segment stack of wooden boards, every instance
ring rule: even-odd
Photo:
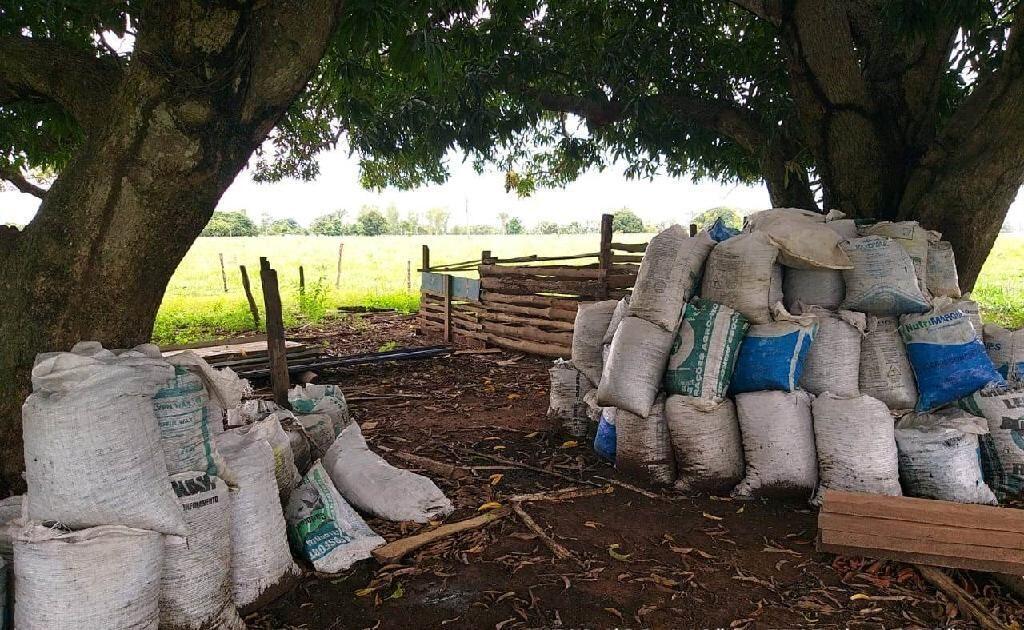
[[[184,346],[168,347],[164,349],[163,356],[170,356],[185,350],[190,350],[202,358],[213,367],[221,368],[230,367],[237,371],[253,367],[266,367],[268,363],[268,348],[266,335],[221,340]],[[319,356],[323,353],[317,349],[308,347],[304,342],[285,341],[286,355],[289,360],[311,359]]]
[[[1017,575],[1024,575],[1024,510],[1002,507],[967,504],[907,497],[897,497],[834,491],[826,491],[819,516],[817,550],[844,555],[895,560],[915,564]]]

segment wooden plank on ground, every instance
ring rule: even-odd
[[[1004,507],[966,504],[909,497],[893,497],[849,492],[827,491],[825,495],[822,510],[826,512],[943,525],[1024,533],[1024,511]]]
[[[229,339],[227,344],[221,341],[207,342],[211,345],[200,346],[192,348],[186,347],[179,347],[167,348],[162,352],[165,357],[177,354],[187,349],[192,351],[209,362],[257,356],[266,356],[268,351],[267,346],[266,335],[261,335],[257,337],[252,337],[232,343]],[[306,349],[306,344],[292,341],[286,341],[286,348],[289,352],[298,351]]]
[[[905,538],[943,543],[953,543],[1001,548],[1024,549],[1024,534],[1013,532],[977,529],[970,525],[960,527],[922,523],[912,521],[883,519],[825,512],[819,514],[818,526],[822,530],[830,530],[860,534],[884,536],[894,538]]]
[[[406,555],[430,543],[458,533],[483,527],[508,515],[508,508],[499,508],[479,516],[454,523],[446,524],[429,531],[424,532],[389,543],[373,551],[372,555],[382,564],[391,564],[397,562]]]

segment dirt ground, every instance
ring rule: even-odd
[[[528,515],[574,556],[561,561],[514,513],[486,527],[437,542],[395,564],[382,567],[371,559],[338,576],[307,573],[297,588],[246,620],[250,628],[327,629],[356,628],[621,628],[970,627],[971,621],[907,565],[833,556],[814,552],[815,512],[801,501],[735,501],[723,496],[685,496],[659,491],[655,499],[616,485],[611,493],[563,502],[523,504]],[[473,475],[456,481],[431,475],[458,507],[447,523],[474,516],[481,505],[521,493],[607,485],[601,477],[631,481],[597,458],[585,440],[572,441],[547,419],[548,361],[505,352],[490,354],[461,354],[425,361],[368,366],[322,375],[320,382],[341,384],[372,448],[382,449],[394,464],[406,467],[393,453],[400,450],[469,468]],[[343,354],[438,342],[416,336],[411,317],[385,314],[353,317],[320,330],[295,331],[295,336],[324,339],[332,353]],[[958,572],[955,578],[1012,628],[1024,621],[1024,608],[984,575]],[[390,541],[431,526],[368,520],[369,525]],[[511,460],[553,472],[541,472],[509,466],[498,459]]]

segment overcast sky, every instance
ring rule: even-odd
[[[318,215],[340,208],[348,209],[352,218],[363,204],[372,204],[385,208],[393,203],[402,214],[412,211],[425,212],[428,208],[443,207],[452,212],[451,224],[497,224],[497,213],[504,212],[520,217],[528,227],[540,221],[568,222],[575,220],[597,220],[602,212],[628,207],[652,224],[673,221],[686,224],[694,214],[708,208],[723,205],[752,210],[770,207],[768,195],[763,186],[750,187],[704,182],[699,183],[664,176],[651,180],[625,180],[621,168],[588,173],[564,189],[543,189],[525,200],[504,192],[504,175],[493,171],[478,176],[469,164],[454,158],[451,162],[452,177],[446,184],[405,191],[390,189],[379,192],[363,190],[358,184],[358,165],[344,151],[336,150],[321,155],[321,176],[314,182],[287,181],[271,184],[253,183],[248,169],[242,172],[220,201],[219,210],[247,210],[250,217],[257,221],[264,211],[276,218],[292,217],[305,226]],[[0,196],[0,223],[24,224],[30,220],[38,204],[37,198],[15,192],[2,192]],[[1011,209],[1011,223],[1024,224],[1024,204],[1019,198]]]

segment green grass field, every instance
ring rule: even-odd
[[[494,256],[566,255],[597,251],[598,235],[580,235],[331,237],[291,236],[237,238],[200,238],[194,244],[170,282],[156,322],[153,339],[160,344],[187,343],[251,330],[252,323],[240,281],[239,264],[247,265],[261,313],[263,304],[258,281],[259,256],[266,256],[278,272],[288,326],[306,320],[319,320],[339,306],[360,305],[414,311],[418,304],[418,269],[423,243],[430,247],[432,265],[478,259],[482,250],[490,250]],[[986,320],[1013,327],[1024,327],[1024,235],[1004,235],[999,238],[973,294],[981,304]],[[338,244],[344,242],[340,287],[335,288]],[[615,235],[619,242],[644,242],[650,235]],[[304,267],[307,287],[305,299],[299,296],[299,265]],[[224,255],[228,289],[225,293],[218,255]],[[407,269],[412,266],[411,291],[407,284]]]

